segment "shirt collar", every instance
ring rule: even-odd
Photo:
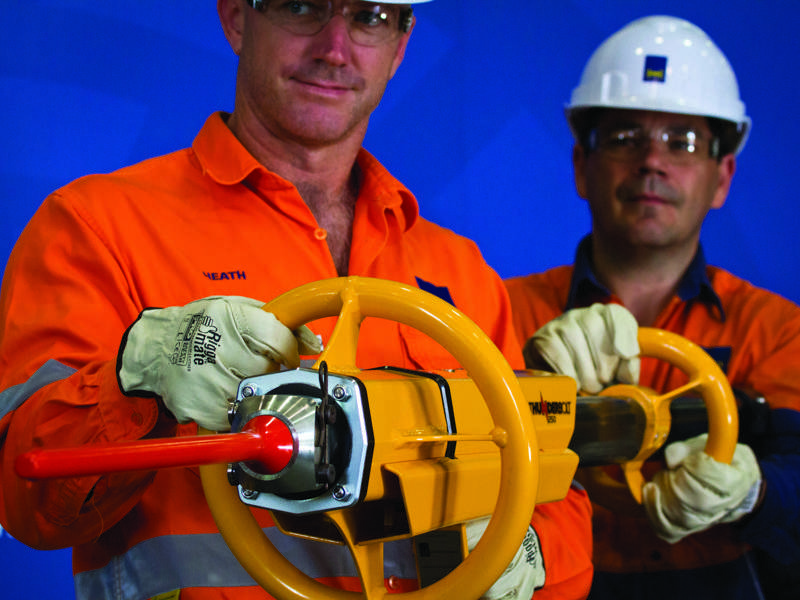
[[[598,280],[593,268],[591,241],[591,235],[586,235],[580,242],[577,249],[567,302],[565,309],[588,306],[595,302],[607,301],[613,294]],[[680,281],[676,295],[688,305],[697,300],[707,306],[712,312],[716,309],[719,319],[724,322],[725,315],[721,300],[714,290],[707,274],[707,264],[701,244]]]
[[[359,201],[367,198],[370,212],[375,212],[372,217],[377,217],[379,212],[392,211],[396,216],[403,231],[410,229],[415,223],[419,217],[419,208],[417,200],[411,192],[401,183],[372,155],[363,148],[358,153],[357,161],[362,173],[362,178]]]
[[[228,127],[226,121],[229,115],[220,111],[209,116],[193,143],[192,148],[202,168],[204,174],[223,185],[232,185],[244,181],[253,171],[265,169],[239,141]]]
[[[218,111],[210,116],[194,140],[192,148],[204,173],[220,184],[227,185],[237,184],[248,178],[254,171],[261,171],[274,177],[276,187],[293,187],[291,183],[269,171],[255,159],[228,128],[226,122],[228,115]],[[367,198],[371,213],[395,212],[401,222],[403,230],[411,228],[419,216],[418,204],[412,193],[386,170],[384,166],[368,152],[362,148],[359,152],[357,160],[362,172],[360,198]]]

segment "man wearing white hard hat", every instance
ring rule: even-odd
[[[587,201],[592,221],[591,233],[579,242],[574,264],[506,281],[528,365],[545,365],[575,377],[584,391],[595,393],[615,382],[636,383],[661,391],[676,389],[686,378],[678,369],[639,355],[638,327],[649,326],[676,332],[705,348],[724,369],[733,387],[765,399],[769,410],[749,412],[760,403],[743,403],[740,435],[731,464],[720,463],[704,452],[706,436],[693,433],[666,446],[665,464],[648,464],[642,507],[601,500],[595,470],[579,470],[578,479],[585,482],[593,499],[595,577],[590,598],[639,599],[653,598],[754,599],[763,597],[751,550],[754,546],[783,562],[797,560],[800,546],[796,532],[800,502],[800,307],[706,262],[700,242],[701,227],[708,211],[723,207],[750,124],[734,73],[722,52],[702,30],[683,19],[653,15],[632,22],[603,42],[587,63],[565,112],[575,139],[573,161],[577,193]],[[608,466],[606,473],[621,481],[621,469]]]
[[[474,243],[421,218],[415,197],[362,147],[368,120],[401,62],[416,20],[411,5],[425,0],[377,3],[356,1],[217,0],[222,29],[239,59],[234,112],[212,114],[189,148],[108,174],[83,177],[48,196],[16,244],[6,270],[0,295],[0,524],[17,539],[38,549],[72,547],[77,600],[270,598],[229,551],[208,509],[196,467],[29,481],[16,475],[13,458],[32,448],[59,448],[196,434],[199,426],[214,431],[229,430],[228,407],[241,379],[284,365],[296,368],[302,355],[316,355],[332,336],[332,319],[317,320],[292,332],[261,306],[300,284],[349,275],[389,279],[427,290],[456,306],[482,328],[515,368],[524,365],[502,280],[484,261]],[[538,508],[527,531],[505,532],[511,562],[503,574],[488,570],[472,573],[477,597],[492,598],[550,598],[585,598],[591,579],[590,505],[584,491],[574,488],[563,501]],[[458,368],[457,360],[425,334],[388,320],[366,318],[358,336],[358,368],[389,366],[419,371]],[[259,525],[281,553],[309,577],[324,582],[337,599],[360,586],[359,575],[345,546],[282,535],[266,510],[255,510]],[[386,581],[369,581],[372,597],[419,587],[409,521],[398,511],[359,535],[397,538],[381,547]],[[487,521],[472,521],[454,544],[456,554],[479,543]],[[293,570],[279,597],[311,597],[295,590]],[[334,500],[330,469],[322,468],[319,482]]]

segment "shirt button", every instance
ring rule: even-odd
[[[327,232],[325,229],[321,228],[317,228],[314,232],[314,237],[318,240],[325,240],[327,237]]]

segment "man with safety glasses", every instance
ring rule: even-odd
[[[800,555],[797,533],[800,468],[800,307],[706,262],[699,240],[703,222],[709,210],[723,207],[750,124],[733,71],[724,55],[702,30],[679,18],[655,16],[634,21],[607,39],[589,59],[566,111],[575,140],[573,162],[577,193],[587,201],[592,221],[591,233],[579,243],[574,264],[506,281],[528,365],[546,365],[576,378],[581,388],[593,394],[616,381],[640,384],[661,392],[677,388],[686,378],[676,369],[639,355],[638,326],[650,326],[679,333],[708,350],[725,371],[733,387],[763,395],[771,411],[742,413],[740,439],[731,465],[719,463],[704,452],[704,435],[670,444],[665,451],[666,465],[643,489],[643,507],[636,510],[599,501],[599,491],[593,506],[595,576],[590,599],[762,598],[751,545],[785,563]],[[581,469],[577,477],[588,485],[597,479]],[[622,481],[620,468],[608,467],[607,473]],[[755,421],[757,414],[772,422]]]
[[[430,291],[455,305],[483,329],[515,368],[523,363],[503,282],[482,258],[474,243],[421,218],[415,197],[362,147],[369,119],[402,60],[415,21],[410,4],[424,1],[388,2],[273,0],[217,0],[223,31],[239,60],[234,111],[210,115],[191,147],[108,174],[83,177],[48,196],[16,244],[5,272],[0,300],[0,523],[17,539],[36,548],[72,547],[77,598],[251,599],[268,597],[228,551],[206,505],[195,467],[30,482],[14,474],[14,458],[32,448],[59,448],[160,437],[195,435],[198,425],[213,431],[229,430],[228,405],[243,377],[263,374],[280,363],[292,367],[330,341],[333,320],[319,320],[292,332],[261,308],[264,303],[301,284],[347,275],[390,279]],[[483,597],[528,599],[538,587],[537,598],[585,598],[591,577],[589,503],[584,491],[574,488],[563,501],[539,507],[512,563]],[[358,366],[432,370],[458,367],[454,358],[425,334],[387,320],[366,318],[358,335]],[[301,570],[335,588],[356,589],[360,582],[347,548],[281,535],[264,509],[258,520],[278,549]],[[418,586],[412,539],[385,544],[385,586],[390,593]],[[467,548],[479,541],[486,522],[477,520],[467,527]]]

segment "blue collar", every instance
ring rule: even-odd
[[[577,246],[573,272],[565,311],[577,307],[584,307],[596,302],[605,302],[612,296],[611,292],[599,281],[593,269],[592,260],[591,235],[586,235]],[[680,281],[677,293],[678,297],[689,305],[696,300],[707,306],[712,313],[716,310],[719,320],[725,322],[725,315],[721,300],[714,290],[707,274],[707,265],[702,248],[700,245],[696,254]]]

